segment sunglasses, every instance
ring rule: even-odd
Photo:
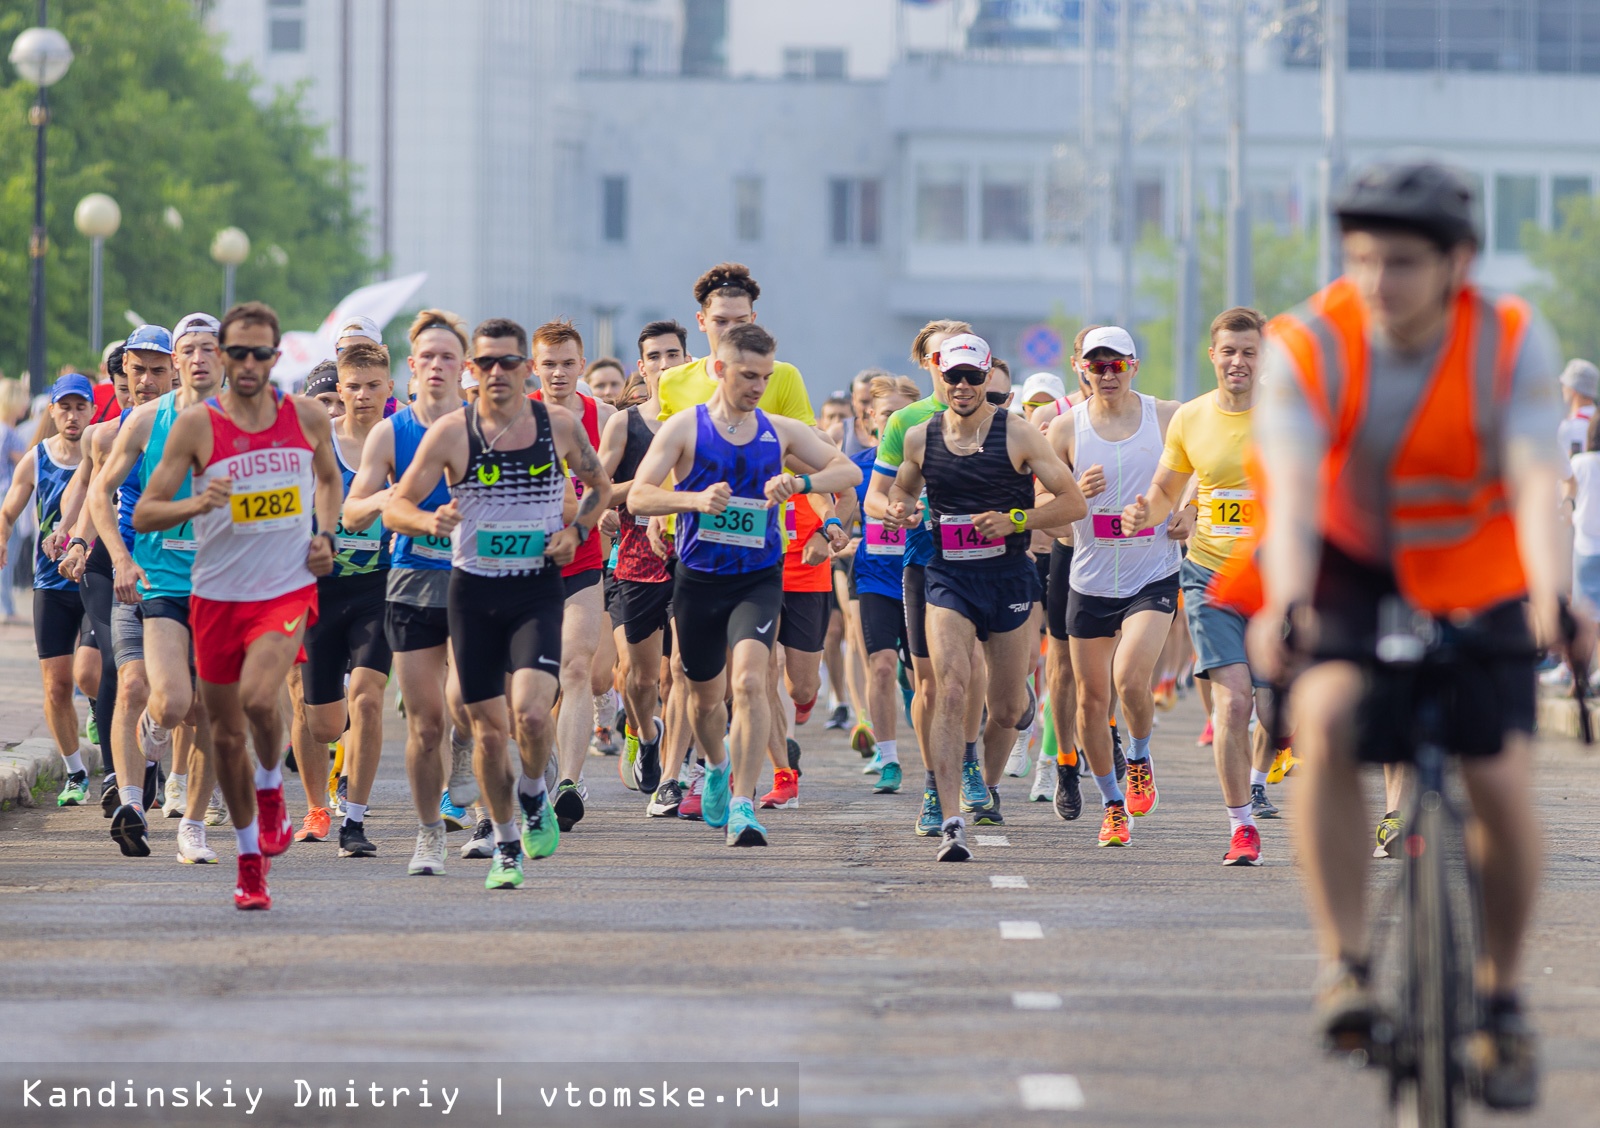
[[[988,379],[988,372],[965,366],[940,373],[943,380],[948,385],[955,386],[964,382],[974,387],[981,387]]]
[[[242,361],[251,356],[258,361],[265,362],[275,357],[279,351],[276,347],[268,346],[260,346],[250,347],[239,345],[225,347],[224,351],[227,356],[236,361]]]
[[[518,354],[506,354],[502,355],[489,355],[473,358],[471,362],[476,369],[486,374],[498,366],[509,372],[517,368],[525,362],[526,357]]]
[[[1086,368],[1096,375],[1102,375],[1111,374],[1120,375],[1132,370],[1133,360],[1122,358],[1106,360],[1089,360],[1084,362]]]
[[[999,407],[1007,405],[1012,397],[1013,393],[1009,391],[1003,392],[991,390],[985,393],[986,401],[990,404]]]

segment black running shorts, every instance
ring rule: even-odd
[[[386,604],[384,625],[385,635],[392,652],[399,653],[431,649],[447,644],[450,638],[448,614],[445,607],[425,607],[390,601]]]
[[[1088,639],[1114,637],[1120,630],[1125,619],[1136,613],[1151,611],[1171,615],[1176,613],[1180,574],[1175,572],[1170,576],[1155,580],[1130,596],[1121,598],[1086,595],[1074,589],[1070,591],[1067,612],[1067,631],[1071,638]]]
[[[866,592],[859,595],[860,614],[865,650],[868,655],[885,650],[895,650],[909,664],[906,618],[901,602],[877,593]]]
[[[727,651],[745,639],[757,640],[770,648],[775,640],[777,622],[781,615],[783,603],[782,563],[755,572],[729,575],[693,571],[680,561],[675,566],[673,600],[673,619],[685,675],[693,682],[710,682],[725,670]]]
[[[379,571],[362,575],[342,577],[323,577],[318,580],[318,612],[316,621],[305,632],[306,661],[302,673],[305,701],[309,705],[331,704],[345,699],[345,675],[356,668],[374,669],[387,675],[392,667],[392,652],[384,631],[387,573]]]
[[[37,655],[40,660],[73,655],[79,643],[80,633],[86,618],[81,594],[77,588],[35,589],[33,596],[33,613]]]
[[[931,655],[928,648],[925,624],[926,594],[925,565],[907,565],[903,571],[903,601],[907,643],[910,654],[915,658],[927,658]]]
[[[778,641],[785,649],[819,654],[823,649],[830,615],[834,607],[833,592],[784,592],[778,637]]]
[[[614,629],[622,628],[627,644],[637,644],[643,642],[656,632],[669,628],[674,584],[671,580],[652,582],[616,579],[609,610]]]
[[[1005,634],[1024,626],[1041,594],[1035,563],[1024,555],[1008,558],[1003,565],[979,568],[933,560],[925,568],[927,604],[958,612],[975,626],[977,639],[984,642],[993,634]]]
[[[559,679],[561,660],[561,637],[566,590],[558,570],[552,566],[527,576],[483,577],[457,570],[452,572],[448,597],[449,634],[464,703],[471,704],[505,695],[505,677],[516,670],[535,669]]]

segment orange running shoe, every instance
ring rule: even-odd
[[[774,769],[774,789],[760,799],[761,809],[791,809],[798,808],[798,783],[799,773],[793,769]]]
[[[1175,707],[1177,700],[1176,678],[1165,678],[1158,682],[1153,692],[1155,707],[1163,711],[1169,711]]]
[[[271,906],[270,892],[266,880],[271,863],[262,854],[244,854],[238,856],[238,875],[234,898],[237,909],[244,910],[268,910]]]
[[[818,695],[814,695],[810,702],[794,702],[795,710],[795,722],[797,726],[806,724],[810,717],[817,703]]]
[[[288,849],[293,839],[294,831],[293,823],[287,813],[282,786],[269,789],[256,788],[256,795],[260,845],[262,854],[268,857],[281,855]]]
[[[1153,778],[1153,769],[1151,761],[1148,757],[1142,760],[1129,760],[1126,784],[1128,814],[1137,817],[1145,816],[1153,812],[1158,804],[1158,794]]]
[[[1102,847],[1116,846],[1120,847],[1130,845],[1131,837],[1127,813],[1123,802],[1106,803],[1103,822],[1098,837],[1098,844]]]
[[[1230,846],[1222,864],[1226,866],[1256,866],[1260,865],[1261,849],[1260,831],[1254,826],[1247,825],[1238,827],[1232,834]]]
[[[1268,773],[1267,782],[1273,784],[1280,783],[1286,776],[1290,774],[1298,761],[1293,754],[1292,747],[1280,749],[1276,752]]]
[[[1213,745],[1214,741],[1214,728],[1212,720],[1208,718],[1206,725],[1199,737],[1197,741],[1197,746],[1202,747],[1209,747]]]
[[[321,842],[327,838],[331,829],[331,812],[329,808],[321,807],[313,807],[308,810],[304,818],[300,829],[295,833],[294,838],[296,842]]]

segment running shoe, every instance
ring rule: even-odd
[[[786,738],[786,758],[790,769],[795,771],[797,778],[803,774],[799,767],[802,754],[802,749],[798,742],[792,738]]]
[[[705,777],[704,790],[702,798],[702,819],[709,826],[720,829],[727,825],[729,817],[731,764],[726,761],[720,770],[707,770]]]
[[[966,840],[965,826],[957,820],[946,826],[942,827],[940,835],[941,840],[935,859],[940,862],[963,862],[969,860],[972,856]]]
[[[1176,706],[1177,702],[1176,678],[1164,678],[1159,681],[1153,692],[1154,706],[1161,711],[1169,711]]]
[[[1273,784],[1280,783],[1286,776],[1290,774],[1298,762],[1293,753],[1292,747],[1280,749],[1276,752],[1268,773],[1267,782]]]
[[[585,814],[584,796],[579,784],[569,779],[563,779],[558,784],[553,805],[560,831],[568,833],[577,822],[582,820]]]
[[[761,809],[798,809],[798,774],[792,770],[774,769],[774,788],[760,800]]]
[[[873,793],[878,794],[886,794],[897,793],[902,786],[903,776],[901,765],[895,760],[882,765],[878,781],[873,787]]]
[[[997,788],[991,787],[987,789],[989,796],[987,803],[973,811],[975,825],[988,826],[1004,825],[1004,819],[1000,811],[1000,802]]]
[[[853,728],[850,737],[850,746],[864,758],[872,756],[876,749],[876,740],[871,726],[864,722],[860,722]]]
[[[1128,817],[1124,803],[1114,801],[1105,805],[1102,826],[1098,835],[1098,844],[1102,847],[1124,847],[1129,845],[1131,841]]]
[[[459,805],[453,801],[450,791],[446,789],[442,794],[439,811],[446,829],[451,831],[464,829],[471,821],[470,811],[465,807]]]
[[[612,696],[614,691],[608,690],[606,693],[592,698],[594,729],[593,746],[598,753],[605,756],[617,755],[621,748],[616,731],[612,726],[615,709],[615,703]]]
[[[83,729],[85,740],[90,744],[98,746],[100,742],[98,726],[94,714],[92,701],[91,706],[86,716]],[[1570,673],[1568,679],[1570,683]]]
[[[848,706],[842,703],[835,706],[830,715],[829,719],[825,725],[825,729],[840,731],[849,726],[850,711]]]
[[[445,862],[447,833],[444,827],[419,827],[414,853],[408,865],[407,874],[413,876],[441,876],[445,874]]]
[[[703,818],[704,766],[696,761],[691,767],[688,787],[684,792],[677,811],[677,818],[700,822]]]
[[[187,776],[169,775],[164,783],[164,799],[162,810],[166,818],[180,818],[184,815],[187,804]]]
[[[364,832],[364,821],[346,821],[341,825],[339,833],[339,858],[372,857],[376,855],[375,845],[368,840]]]
[[[58,795],[58,807],[77,806],[81,805],[87,800],[88,771],[78,771],[69,773],[62,789]],[[113,785],[113,794],[115,789]]]
[[[1253,784],[1251,788],[1251,813],[1256,819],[1276,818],[1280,817],[1280,810],[1267,796],[1265,786],[1261,784]]]
[[[103,817],[110,818],[116,809],[121,803],[120,794],[115,771],[109,773],[103,778],[100,799]]]
[[[521,842],[514,840],[496,844],[493,851],[491,867],[486,877],[485,886],[488,890],[519,888],[523,882],[523,858]]]
[[[1004,769],[1004,775],[1015,778],[1021,778],[1027,775],[1031,766],[1029,753],[1032,731],[1024,729],[1018,732]]]
[[[561,830],[547,791],[536,799],[518,793],[519,807],[523,815],[523,828],[521,836],[522,851],[529,858],[537,859],[551,856],[557,851]]]
[[[452,725],[451,734],[451,770],[446,789],[454,796],[454,801],[464,807],[471,807],[479,799],[479,789],[474,771],[473,760],[474,743],[470,732],[462,733]]]
[[[1123,751],[1120,730],[1113,722],[1110,726],[1113,746],[1113,764],[1115,776],[1119,785],[1125,781],[1127,774],[1127,761]]]
[[[1373,858],[1389,858],[1396,857],[1404,830],[1404,820],[1398,811],[1388,811],[1376,826],[1376,843]]]
[[[1511,1001],[1503,1004],[1487,1003],[1481,1027],[1469,1041],[1468,1054],[1474,1068],[1483,1102],[1488,1108],[1499,1110],[1525,1110],[1537,1103],[1539,1086],[1539,1068],[1537,1038],[1518,1004]]]
[[[1365,1051],[1371,1046],[1374,1022],[1379,1018],[1380,1011],[1369,985],[1369,972],[1365,965],[1340,960],[1327,966],[1319,973],[1315,1005],[1316,1021],[1327,1049],[1331,1052],[1347,1054],[1359,1050]]]
[[[819,698],[815,694],[810,701],[802,703],[798,701],[794,701],[795,715],[795,724],[799,726],[807,723]]]
[[[1213,745],[1214,741],[1214,728],[1212,719],[1208,717],[1205,726],[1197,740],[1197,747],[1209,747]]]
[[[320,842],[326,840],[331,831],[332,811],[325,807],[314,807],[309,809],[303,819],[300,829],[296,832],[294,837],[296,842]]]
[[[156,726],[147,709],[140,714],[137,730],[137,740],[139,748],[143,751],[147,762],[152,761],[159,762],[165,759],[172,749],[172,730]]]
[[[751,847],[768,845],[765,828],[757,821],[751,806],[745,802],[731,808],[726,828],[725,839],[727,847]]]
[[[177,847],[176,860],[184,864],[215,864],[218,859],[217,854],[207,846],[204,826],[180,825],[177,835]]]
[[[1029,793],[1029,802],[1050,802],[1055,792],[1055,762],[1052,757],[1041,755],[1035,765],[1033,778]]]
[[[346,807],[348,788],[348,777],[340,775],[336,782],[330,779],[330,787],[333,793],[332,807],[338,817],[342,819],[347,812]]]
[[[146,811],[160,808],[164,789],[165,775],[159,763],[152,763],[147,761],[144,776],[143,806]]]
[[[964,813],[972,812],[988,803],[988,789],[983,779],[980,765],[975,761],[964,761],[961,770],[961,789],[960,810]]]
[[[236,907],[241,910],[268,910],[271,906],[270,892],[266,880],[270,865],[269,859],[260,854],[243,854],[238,856],[238,874],[234,896]]]
[[[878,773],[882,770],[883,762],[878,751],[875,749],[873,754],[861,770],[861,774],[869,775]]]
[[[1028,699],[1028,703],[1020,717],[1017,724],[1017,729],[1031,731],[1034,727],[1034,723],[1037,716],[1037,699],[1031,679],[1024,683]]]
[[[915,828],[915,833],[922,837],[934,837],[940,835],[943,822],[942,806],[937,792],[930,790],[924,790],[922,807]]]
[[[331,746],[332,752],[328,782],[328,790],[329,806],[342,815],[341,791],[340,787],[345,765],[345,750],[341,739]]]
[[[122,804],[116,810],[111,821],[110,836],[116,841],[124,857],[147,857],[151,853],[148,841],[148,827],[144,811],[136,804]]]
[[[1226,853],[1222,865],[1227,866],[1256,866],[1260,865],[1261,841],[1259,830],[1254,825],[1245,825],[1237,828],[1232,835],[1229,849]]]
[[[647,807],[647,816],[654,818],[672,817],[678,814],[683,798],[682,785],[675,778],[669,778],[660,782],[655,790]]]
[[[625,725],[622,753],[618,758],[618,773],[622,783],[628,790],[638,790],[635,768],[640,746],[639,738],[632,730],[631,725]]]
[[[1153,765],[1148,757],[1142,760],[1133,761],[1128,764],[1127,787],[1127,811],[1135,817],[1150,815],[1157,808],[1159,800],[1157,789],[1153,777]]]
[[[294,827],[287,813],[281,786],[270,789],[255,789],[258,814],[259,840],[262,854],[268,858],[283,854],[289,847],[293,839]]]
[[[209,827],[220,826],[227,822],[228,816],[225,801],[219,787],[214,787],[204,818],[204,824]]]
[[[653,742],[639,742],[634,762],[634,777],[637,790],[644,794],[653,794],[661,780],[662,770],[660,751],[660,743],[665,731],[661,720],[658,716],[655,720],[657,739]]]
[[[1065,821],[1073,821],[1081,817],[1083,806],[1081,787],[1081,775],[1078,763],[1063,765],[1058,762],[1055,766],[1055,784],[1052,796],[1053,807],[1057,816]]]
[[[460,849],[460,856],[464,859],[490,858],[494,852],[494,830],[492,820],[486,817],[479,820],[475,827],[471,839]]]

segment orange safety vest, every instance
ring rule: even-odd
[[[1415,607],[1438,616],[1476,612],[1526,594],[1526,582],[1497,456],[1514,368],[1532,316],[1528,304],[1513,296],[1489,298],[1470,285],[1458,293],[1439,360],[1390,466],[1390,521],[1395,541],[1390,563],[1402,595]],[[1318,520],[1324,539],[1357,557],[1364,556],[1351,497],[1341,480],[1367,409],[1370,373],[1369,318],[1353,283],[1341,277],[1297,310],[1272,319],[1267,334],[1286,352],[1306,398],[1331,435],[1321,472],[1322,502]],[[1241,543],[1214,579],[1209,595],[1250,615],[1260,608],[1263,597],[1256,558],[1256,542]],[[1258,463],[1251,459],[1258,496],[1269,516]]]

